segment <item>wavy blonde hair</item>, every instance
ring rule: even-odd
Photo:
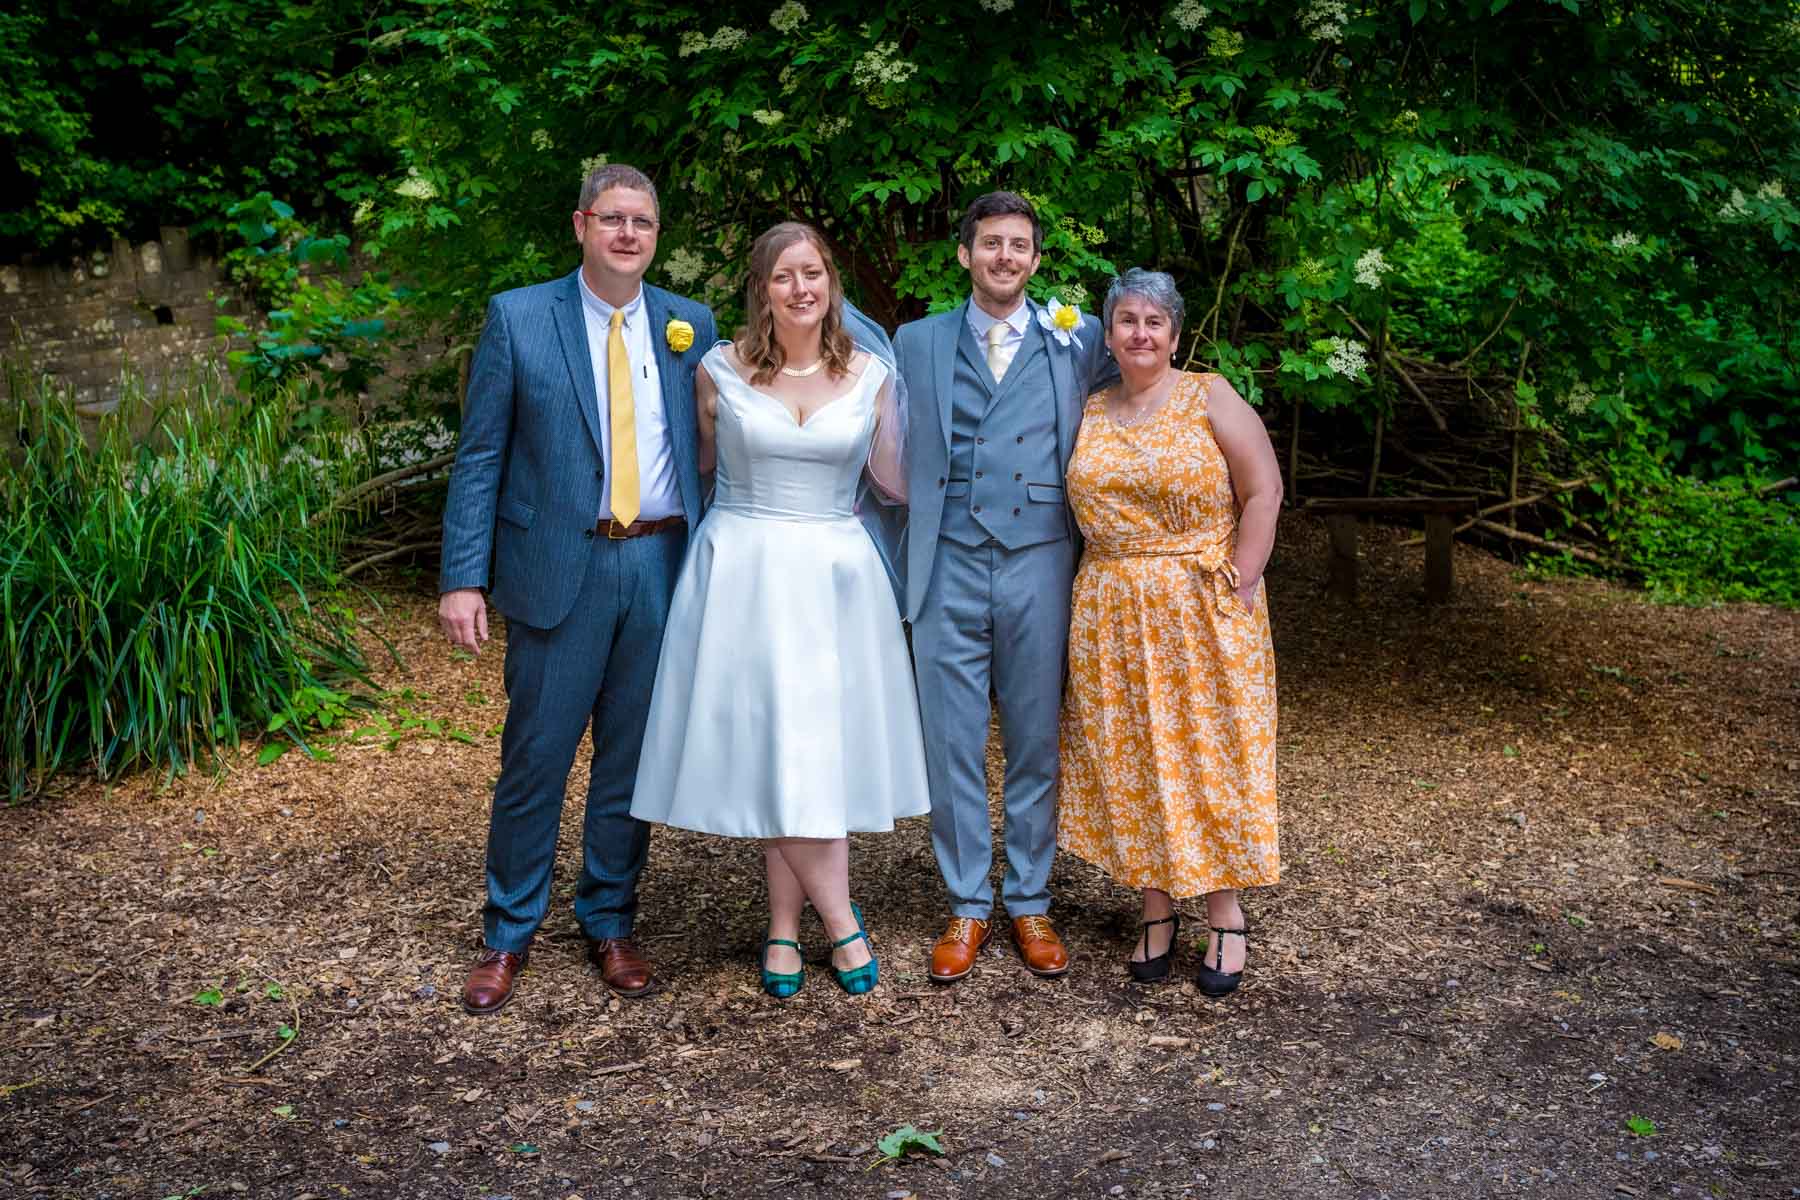
[[[758,237],[751,248],[746,287],[746,322],[735,334],[734,341],[739,359],[752,369],[751,384],[764,385],[772,381],[786,362],[786,354],[775,336],[772,308],[769,299],[769,281],[780,254],[802,240],[811,243],[821,256],[829,283],[829,298],[821,329],[821,352],[828,370],[836,379],[848,375],[855,346],[844,326],[842,284],[831,251],[815,228],[800,222],[789,221],[776,224]]]

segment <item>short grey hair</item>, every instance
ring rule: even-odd
[[[1109,287],[1103,303],[1102,320],[1104,329],[1110,330],[1112,317],[1116,304],[1128,297],[1137,297],[1146,300],[1164,311],[1170,321],[1173,331],[1177,332],[1184,326],[1185,304],[1172,276],[1168,273],[1133,267],[1114,279]]]
[[[590,209],[601,193],[612,188],[625,188],[647,193],[659,218],[660,206],[655,186],[649,177],[639,169],[623,163],[606,163],[596,167],[587,174],[580,193],[579,207],[582,211]]]

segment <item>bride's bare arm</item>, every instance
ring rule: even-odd
[[[891,375],[882,384],[877,397],[877,419],[866,468],[870,480],[884,499],[893,504],[904,505],[907,501],[906,456],[906,413],[897,376]]]
[[[710,476],[716,468],[716,411],[718,394],[716,385],[703,363],[697,370],[695,382],[696,422],[698,438],[697,455],[699,473],[704,476]]]

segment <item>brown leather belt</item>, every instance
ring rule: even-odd
[[[685,525],[685,516],[678,514],[653,520],[637,520],[627,525],[620,525],[610,517],[598,521],[590,536],[604,536],[611,540],[618,540],[641,537]]]

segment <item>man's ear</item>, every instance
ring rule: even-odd
[[[969,269],[972,264],[969,249],[966,245],[959,241],[957,245],[957,257],[960,264],[964,269]]]

